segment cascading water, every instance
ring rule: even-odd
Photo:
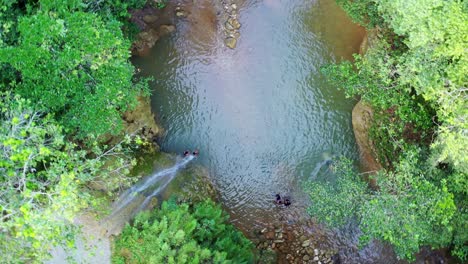
[[[182,169],[191,161],[196,157],[194,155],[190,155],[179,160],[171,167],[155,173],[146,177],[138,182],[130,188],[124,192],[114,204],[112,208],[112,213],[106,218],[106,222],[110,222],[109,220],[116,217],[128,219],[140,211],[145,209],[153,197],[157,195],[166,188],[169,183],[174,179],[178,171]]]

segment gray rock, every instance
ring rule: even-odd
[[[318,256],[319,252],[319,250],[318,249],[314,249],[314,255],[317,256]]]
[[[304,261],[306,261],[310,260],[310,257],[308,255],[304,255],[303,258]]]
[[[317,257],[316,255],[313,259],[313,261],[319,261],[318,255]]]
[[[176,16],[179,17],[184,17],[187,15],[183,12],[181,11],[177,11],[179,12],[176,12]]]
[[[310,240],[305,240],[304,242],[303,240],[302,247],[306,247],[310,246],[311,243]]]
[[[235,49],[236,48],[237,40],[237,39],[230,37],[228,38],[226,38],[225,41],[224,40],[226,46],[231,49]]]
[[[237,9],[237,5],[235,4],[231,4],[231,6],[233,9]]]

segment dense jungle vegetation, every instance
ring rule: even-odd
[[[378,152],[376,158],[385,168],[373,176],[377,185],[370,189],[346,159],[335,166],[339,181],[334,185],[315,182],[309,184],[307,188],[313,202],[309,210],[310,214],[334,227],[342,226],[352,218],[357,222],[362,232],[360,242],[364,245],[373,239],[380,239],[393,245],[398,257],[412,260],[422,245],[437,248],[448,247],[455,256],[466,262],[468,255],[468,205],[467,201],[468,181],[468,106],[467,101],[468,45],[468,5],[464,1],[410,0],[365,0],[359,1],[337,0],[354,21],[368,28],[370,43],[364,55],[355,55],[355,62],[347,61],[325,67],[323,71],[332,83],[346,91],[348,96],[358,96],[375,110],[371,138]]]
[[[126,18],[129,5],[123,2],[99,1],[26,1],[2,0],[0,7],[0,173],[0,253],[4,262],[11,263],[38,262],[47,257],[51,247],[59,244],[72,247],[77,230],[71,223],[79,211],[97,203],[86,187],[92,181],[106,182],[111,190],[124,183],[119,175],[125,175],[132,160],[128,153],[132,146],[137,146],[134,136],[123,137],[121,113],[134,106],[138,94],[146,93],[146,86],[133,80],[134,69],[129,60],[130,41],[122,32],[120,19]],[[119,135],[118,143],[111,145],[103,144],[112,135]]]
[[[146,82],[134,78],[135,69],[129,61],[132,29],[127,21],[129,8],[140,8],[146,1],[102,0],[0,0],[0,255],[5,263],[38,263],[48,258],[50,249],[58,245],[73,247],[78,229],[71,223],[80,210],[98,205],[88,186],[94,182],[106,183],[109,191],[129,185],[128,168],[133,162],[132,152],[145,142],[134,133],[126,134],[121,114],[137,105],[137,96],[149,94]],[[377,239],[389,242],[401,258],[412,259],[422,246],[450,249],[453,255],[464,261],[468,259],[468,203],[468,167],[467,80],[468,4],[459,0],[364,0],[358,1],[336,0],[355,21],[368,28],[371,42],[364,55],[356,55],[354,62],[344,62],[326,67],[322,70],[335,85],[345,90],[349,96],[358,96],[376,111],[371,136],[378,151],[377,158],[385,168],[374,175],[377,184],[371,189],[348,160],[342,160],[334,166],[339,178],[335,184],[312,182],[306,187],[313,201],[308,213],[334,227],[342,226],[352,218],[361,227],[361,244]],[[249,243],[243,235],[226,223],[226,215],[210,201],[194,205],[177,204],[170,200],[154,211],[141,213],[133,223],[125,228],[115,245],[114,262],[133,261],[144,254],[154,253],[153,257],[175,262],[189,258],[202,260],[229,261],[235,257],[249,262],[253,259]]]
[[[122,113],[133,108],[137,103],[137,95],[148,95],[147,82],[134,79],[135,69],[129,61],[132,29],[127,21],[129,8],[142,7],[146,1],[103,1],[83,0],[61,1],[50,0],[36,1],[1,0],[0,5],[0,235],[0,254],[4,263],[36,263],[48,258],[50,249],[58,245],[73,247],[78,230],[71,222],[81,210],[98,205],[99,200],[92,196],[88,186],[95,181],[106,185],[108,190],[125,187],[132,182],[126,176],[133,161],[132,152],[146,142],[131,131],[123,131]],[[238,253],[234,246],[231,251],[220,251],[219,247],[230,241],[221,240],[214,242],[212,235],[222,233],[247,248],[248,244],[243,236],[224,224],[225,217],[218,208],[211,204],[201,204],[193,214],[187,211],[188,205],[179,206],[171,204],[149,217],[140,216],[137,221],[163,218],[173,224],[183,216],[191,217],[214,232],[205,234],[190,227],[182,237],[180,231],[171,245],[172,249],[196,240],[198,245],[189,250],[205,259],[215,258],[224,259]],[[211,213],[218,218],[214,223],[205,220]],[[178,208],[176,212],[170,213],[164,209]],[[238,249],[243,254],[250,254],[242,248]],[[213,245],[208,245],[208,240],[213,241]],[[120,239],[119,246],[125,245]],[[165,234],[172,231],[164,230]]]
[[[191,207],[186,204],[178,205],[172,199],[167,202],[163,202],[162,207],[151,212],[147,211],[140,213],[135,219],[132,225],[127,225],[116,241],[113,259],[113,263],[253,263],[252,244],[242,233],[226,222],[228,218],[221,208],[210,201],[203,202]]]

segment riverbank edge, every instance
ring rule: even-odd
[[[383,168],[377,157],[377,151],[374,143],[369,135],[369,131],[373,122],[374,114],[374,109],[368,104],[361,99],[359,100],[352,110],[352,122],[353,130],[360,156],[361,170],[367,174],[374,174]],[[366,30],[366,32],[360,46],[359,53],[362,57],[372,45],[376,38],[378,33],[377,29]]]

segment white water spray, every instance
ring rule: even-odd
[[[145,195],[147,196],[139,207],[137,211],[144,209],[151,199],[162,191],[173,179],[177,173],[177,171],[183,168],[191,161],[196,157],[192,155],[190,155],[177,162],[173,167],[157,172],[152,175],[147,177],[136,184],[124,192],[114,204],[114,208],[111,215],[109,217],[113,216],[132,203],[133,200],[142,194],[146,191],[151,187],[155,186],[158,183],[162,183],[149,195]]]

